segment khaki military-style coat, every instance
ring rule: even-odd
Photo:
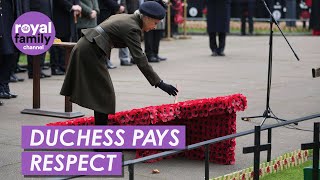
[[[102,113],[111,114],[115,114],[115,94],[112,81],[107,68],[106,67],[106,57],[109,57],[112,48],[119,48],[128,47],[132,56],[140,70],[152,86],[158,84],[161,80],[159,76],[155,73],[153,69],[148,63],[147,57],[143,52],[141,47],[142,21],[139,14],[119,14],[110,17],[99,25],[104,31],[106,33],[101,33],[95,28],[87,29],[82,31],[84,36],[79,40],[71,52],[70,61],[67,72],[60,94],[65,96],[69,96],[71,101],[79,105]]]

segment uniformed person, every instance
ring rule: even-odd
[[[209,40],[210,48],[212,52],[212,56],[225,56],[224,52],[226,40],[227,33],[229,32],[230,26],[230,16],[231,0],[206,0],[204,1],[206,8],[207,6],[207,31],[209,35]],[[217,35],[218,37],[218,44],[217,41]]]
[[[146,56],[143,52],[141,46],[141,37],[142,31],[149,31],[155,28],[158,23],[165,17],[166,10],[158,3],[153,1],[149,1],[142,4],[139,9],[133,14],[119,14],[112,16],[94,28],[83,30],[83,36],[76,44],[71,54],[70,62],[66,76],[60,93],[65,96],[69,96],[71,101],[81,106],[94,110],[95,125],[107,125],[108,118],[108,114],[115,114],[115,94],[112,82],[108,71],[105,65],[105,56],[109,56],[112,48],[119,48],[128,47],[132,56],[140,70],[152,86],[158,87],[170,95],[177,95],[178,90],[171,85],[164,83],[149,64]]]

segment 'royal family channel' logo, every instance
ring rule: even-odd
[[[55,35],[55,29],[54,25],[50,19],[50,18],[43,14],[38,12],[28,12],[18,17],[14,24],[12,28],[12,39],[15,45],[19,50],[25,54],[30,55],[38,55],[43,53],[47,51],[52,45],[54,41]]]

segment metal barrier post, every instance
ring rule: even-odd
[[[311,149],[313,149],[313,180],[317,180],[319,176],[319,172],[318,174],[319,168],[319,150],[320,146],[319,137],[319,131],[320,123],[314,123],[314,142],[312,143],[302,144],[301,147],[302,150]]]
[[[128,166],[129,176],[129,180],[134,180],[134,164],[129,164]]]
[[[205,145],[205,180],[209,180],[209,145]]]
[[[271,144],[272,136],[272,130],[270,127],[268,130],[268,143]],[[270,162],[271,160],[271,149],[268,149],[267,152],[267,161]]]

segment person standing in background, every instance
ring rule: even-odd
[[[128,14],[132,14],[137,10],[139,9],[141,2],[140,4],[140,0],[121,0],[124,1],[126,11]]]
[[[311,11],[310,23],[310,27],[313,31],[313,35],[320,35],[320,0],[312,0]]]
[[[20,0],[0,0],[0,99],[6,99],[15,98],[18,96],[11,92],[9,87],[10,75],[12,67],[16,64],[15,54],[18,52],[12,40],[11,32],[14,22],[22,13],[22,5]],[[4,105],[2,101],[0,101],[0,105]]]
[[[164,61],[168,58],[161,57],[157,54],[159,54],[159,49],[160,41],[164,31],[165,27],[165,18],[158,23],[155,30],[147,31],[149,32],[144,32],[145,49],[145,53],[147,57],[149,62],[157,62]],[[162,5],[165,8],[163,9],[167,9],[167,7],[165,3],[161,0],[145,0],[148,1],[155,1]]]
[[[77,34],[78,39],[80,39],[82,35],[81,34],[81,30],[84,29],[89,28],[93,28],[97,26],[97,17],[100,12],[98,4],[98,0],[80,0],[80,5],[82,9],[82,16],[80,17],[76,26],[78,35]]]
[[[76,21],[81,14],[82,9],[80,5],[80,0],[53,0],[53,17],[52,19],[55,26],[56,32],[56,37],[60,39],[61,41],[66,42],[73,42],[77,41]],[[50,49],[50,61],[51,65],[52,75],[63,75],[65,71],[65,48],[61,47],[52,46]]]
[[[239,9],[241,20],[241,35],[246,35],[246,20],[248,17],[249,31],[249,35],[252,35],[254,30],[253,18],[254,14],[255,6],[255,0],[238,0],[239,6],[238,10]]]
[[[27,12],[34,11],[42,13],[49,17],[51,20],[52,18],[52,4],[51,0],[23,0],[24,2],[23,1],[25,8],[24,7],[25,12],[23,13]],[[33,56],[29,55],[27,55],[27,63],[28,75],[29,79],[32,79],[33,77]],[[40,60],[41,68],[44,66],[46,53],[44,53],[40,55]],[[47,74],[46,74],[41,70],[40,73],[40,77],[42,78],[46,78],[51,76]],[[53,66],[52,72],[55,70]]]
[[[204,3],[205,7],[207,7],[207,31],[209,35],[209,38],[210,48],[212,52],[212,56],[225,56],[224,52],[226,39],[226,36],[229,31],[230,27],[230,18],[231,0],[205,0]],[[216,39],[217,34],[218,36],[218,40],[219,44],[217,44]]]
[[[102,23],[103,21],[107,19],[111,16],[117,14],[126,12],[125,11],[125,7],[124,5],[120,3],[119,5],[118,0],[100,0],[98,1],[100,10],[100,14],[98,17],[98,24]],[[120,48],[119,51],[119,56],[121,63],[121,65],[133,65],[128,61],[130,61],[129,54],[129,50],[125,48]],[[110,58],[111,57],[106,57],[106,62],[108,70],[109,69],[113,69],[117,67],[111,63]],[[126,60],[126,61],[124,60],[125,58]]]

